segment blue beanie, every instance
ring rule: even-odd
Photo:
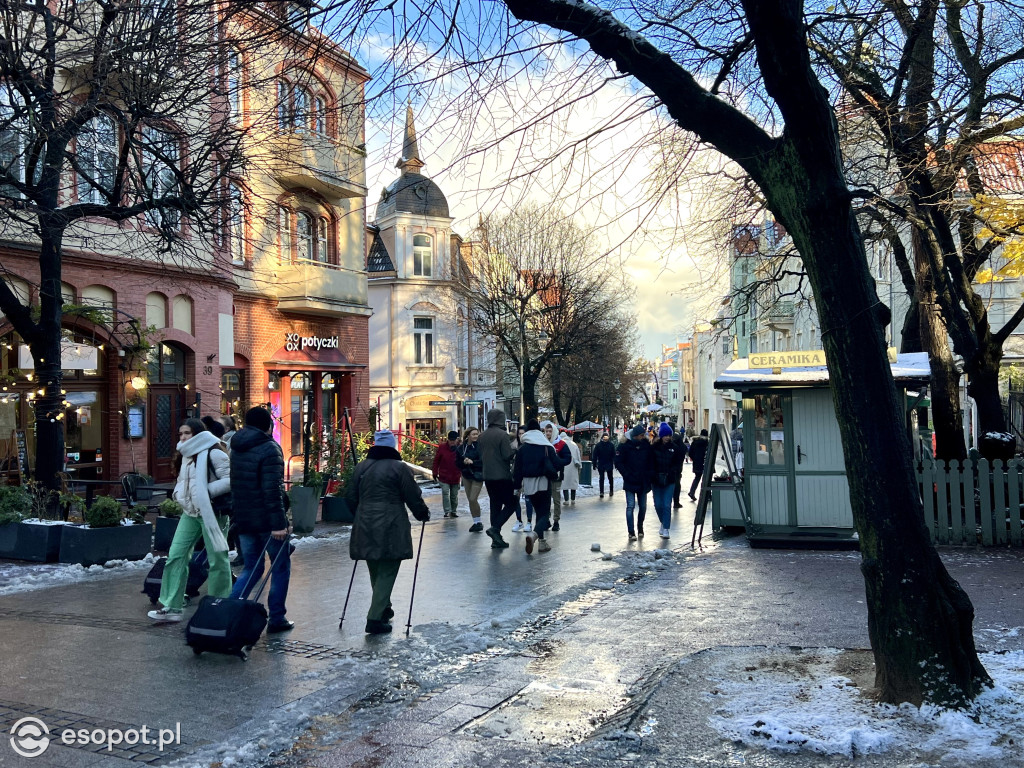
[[[390,430],[381,430],[374,433],[374,446],[384,446],[394,448],[396,448],[397,444],[395,436]]]
[[[643,425],[638,424],[629,432],[631,438],[635,438],[643,435],[645,431]]]
[[[666,422],[662,422],[659,428],[658,434],[659,438],[673,435],[673,430],[670,424]]]

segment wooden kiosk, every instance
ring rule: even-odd
[[[734,361],[714,382],[715,389],[735,390],[742,394],[742,433],[745,501],[750,521],[745,526],[751,546],[857,546],[852,517],[845,463],[823,351],[755,353],[748,358]],[[926,353],[897,354],[889,351],[895,385],[905,398],[907,390],[920,390],[929,383],[929,367]],[[735,518],[731,510],[722,509],[712,515],[713,520]]]

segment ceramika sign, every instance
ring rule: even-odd
[[[799,351],[760,353],[750,354],[748,358],[748,366],[752,369],[758,368],[809,367],[815,367],[827,365],[824,350],[813,350],[811,351]]]
[[[328,349],[339,349],[339,336],[328,337],[310,336],[302,336],[297,333],[287,333],[286,338],[285,350],[290,351],[303,351],[307,349],[319,350]]]

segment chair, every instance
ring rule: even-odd
[[[153,491],[149,488],[140,488],[140,486],[151,486],[153,482],[153,478],[147,475],[133,472],[129,472],[122,475],[120,479],[124,495],[123,501],[130,507],[140,503],[152,501],[153,495]],[[145,504],[146,508],[150,505]]]

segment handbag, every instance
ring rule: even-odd
[[[233,510],[232,495],[230,491],[215,497],[211,497],[210,500],[214,514],[218,516],[231,515]],[[214,468],[208,451],[207,461],[208,477],[208,483],[214,480],[219,479]]]

